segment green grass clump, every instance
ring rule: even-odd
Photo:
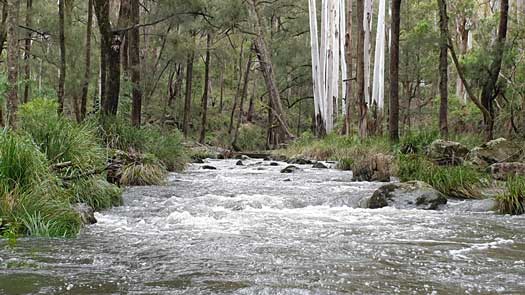
[[[506,187],[507,191],[503,194],[497,197],[497,200],[499,204],[499,211],[504,214],[520,215],[525,213],[525,177],[513,177],[508,179],[506,183]]]
[[[156,133],[152,131],[149,146],[146,152],[155,155],[160,161],[163,166],[169,171],[183,171],[189,161],[189,157],[182,143],[183,139],[182,134],[177,130],[169,132],[162,132],[156,129]]]
[[[75,180],[70,183],[68,189],[68,193],[71,203],[84,203],[90,206],[96,211],[122,205],[123,202],[122,197],[122,190],[117,186],[106,181],[103,177],[97,176],[92,176],[86,178]]]
[[[406,154],[421,154],[425,153],[426,148],[433,142],[439,138],[439,132],[432,130],[424,130],[417,132],[412,132],[402,137],[399,144],[399,148],[401,153]]]
[[[474,168],[469,166],[449,166],[443,167],[435,164],[424,157],[419,155],[401,155],[398,157],[397,170],[397,174],[401,181],[409,181],[416,180],[423,181],[429,184],[437,190],[450,197],[465,199],[473,199],[482,197],[479,189],[483,186],[483,180],[486,176]]]
[[[123,169],[121,179],[120,181],[122,185],[134,186],[158,185],[163,184],[167,174],[167,170],[159,161],[155,156],[150,154],[142,155],[141,154],[140,158],[133,162],[126,164]]]
[[[84,124],[80,125],[57,114],[56,110],[58,105],[56,101],[43,99],[36,99],[20,107],[19,113],[20,127],[20,131],[31,137],[34,142],[45,155],[51,164],[71,162],[71,166],[67,167],[69,169],[63,174],[72,174],[95,169],[104,165],[106,157],[104,151],[100,146],[96,134],[96,130],[92,124]]]
[[[340,159],[337,164],[337,169],[345,171],[349,171],[353,169],[352,168],[354,164],[354,160],[352,159],[346,158],[342,158],[344,159]]]
[[[28,235],[50,237],[56,237],[73,236],[77,234],[81,226],[80,218],[77,213],[72,210],[68,201],[61,192],[58,179],[49,172],[46,156],[26,137],[4,132],[0,137],[0,216],[3,232],[7,232],[13,235]]]

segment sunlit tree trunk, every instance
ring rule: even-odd
[[[385,20],[386,10],[386,0],[380,0],[378,17],[378,21],[376,38],[374,70],[374,75],[372,93],[372,102],[377,105],[378,110],[383,110],[384,106],[384,88],[385,79],[384,75],[385,67],[386,35],[386,24]]]

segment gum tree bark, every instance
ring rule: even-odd
[[[9,127],[16,128],[16,112],[17,114],[19,100],[18,95],[18,67],[19,59],[18,36],[18,30],[17,30],[19,18],[20,0],[7,0],[7,19],[6,23],[7,29],[7,64],[8,80],[7,101],[8,121]]]
[[[448,39],[448,28],[447,5],[445,0],[438,0],[438,3],[440,15],[440,60],[439,64],[440,82],[440,104],[439,121],[440,131],[442,138],[448,138]]]
[[[356,73],[357,89],[357,96],[359,112],[359,136],[363,138],[367,137],[368,129],[367,118],[368,108],[365,93],[365,60],[364,62],[365,54],[365,32],[363,24],[364,20],[364,1],[358,1],[356,9],[357,11],[357,30],[358,34],[357,47],[357,69]]]
[[[141,79],[140,58],[140,42],[139,27],[134,27],[128,33],[129,64],[132,86],[132,110],[131,119],[132,125],[137,127],[141,125],[142,99]],[[140,21],[140,5],[139,0],[131,0],[130,11],[130,16],[131,24],[135,26],[139,25]]]
[[[391,7],[392,15],[391,41],[390,52],[390,98],[389,130],[390,140],[394,142],[399,142],[399,48],[400,26],[400,14],[401,0],[392,0],[392,9]]]

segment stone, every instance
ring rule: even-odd
[[[217,170],[217,168],[213,166],[208,165],[204,165],[203,167],[202,165],[202,169],[207,170]]]
[[[293,173],[300,170],[299,168],[293,165],[290,165],[286,167],[279,172],[283,173]]]
[[[460,143],[451,141],[435,140],[429,147],[427,153],[428,157],[439,165],[460,165],[463,163],[464,159],[469,152],[468,148]]]
[[[353,177],[353,181],[384,182],[389,182],[391,174],[390,168],[393,158],[392,156],[387,155],[379,153],[367,158],[357,161],[352,165]]]
[[[469,153],[465,159],[475,165],[486,167],[496,163],[507,162],[514,162],[519,161],[522,153],[522,149],[514,143],[503,138],[499,138],[491,141],[473,149]]]
[[[197,164],[203,164],[205,163],[203,159],[199,158],[194,158],[196,159],[192,159],[192,163]]]
[[[411,209],[436,210],[447,203],[447,198],[441,193],[425,182],[417,181],[411,181],[409,182],[389,184],[381,187],[374,192],[372,196],[365,198],[360,201],[360,208],[376,209],[389,206],[399,209]]]
[[[301,165],[309,165],[313,164],[312,161],[302,158],[293,158],[287,161],[288,164]]]
[[[239,166],[244,166],[244,162],[243,164],[242,160],[240,160],[236,162],[236,165]]]
[[[322,163],[320,162],[318,162],[314,164],[312,168],[319,169],[328,169],[328,167]]]
[[[504,181],[511,177],[516,176],[525,176],[525,163],[515,162],[505,162],[503,163],[498,163],[492,164],[489,168],[491,176],[496,180],[500,180]]]
[[[81,220],[83,224],[88,225],[94,224],[98,222],[97,221],[94,215],[94,209],[90,206],[84,203],[77,203],[72,205],[72,209],[78,214],[79,214]]]
[[[268,165],[273,166],[279,166],[279,163],[275,162],[272,162]]]

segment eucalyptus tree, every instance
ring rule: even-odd
[[[8,88],[7,97],[8,123],[10,127],[15,128],[16,126],[16,115],[18,108],[19,101],[18,90],[18,77],[19,55],[19,49],[18,45],[19,35],[18,25],[19,21],[20,0],[6,0],[7,4],[6,36],[7,38],[7,56]]]

